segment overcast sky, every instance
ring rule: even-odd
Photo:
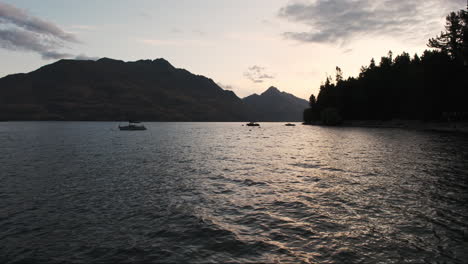
[[[390,49],[395,53],[406,51],[411,54],[420,53],[426,48],[427,39],[436,35],[443,29],[445,16],[451,11],[466,8],[466,0],[327,0],[303,1],[269,0],[79,0],[0,0],[0,77],[13,73],[28,72],[62,58],[91,59],[106,57],[130,61],[141,59],[165,58],[176,67],[212,78],[224,88],[232,90],[240,97],[262,92],[272,85],[307,100],[311,93],[317,93],[320,84],[328,74],[334,75],[335,66],[341,66],[345,76],[356,76],[362,65],[367,65],[373,56],[378,62]]]

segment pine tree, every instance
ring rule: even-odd
[[[445,32],[441,32],[439,36],[429,39],[428,47],[435,48],[440,50],[449,54],[452,59],[461,59],[463,56],[463,51],[466,44],[467,20],[467,11],[461,10],[457,12],[451,12],[446,18]]]
[[[343,79],[343,73],[340,67],[336,66],[336,83],[338,83],[342,81]]]
[[[309,106],[312,107],[316,104],[316,99],[314,95],[312,94],[309,99]]]
[[[463,25],[462,33],[463,35],[463,41],[462,39],[463,46],[462,44],[463,52],[462,50],[464,60],[464,64],[468,67],[468,2],[467,5],[467,10],[465,11],[462,10],[461,13],[461,18]]]

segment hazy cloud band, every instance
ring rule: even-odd
[[[66,43],[80,43],[76,36],[63,30],[53,23],[30,15],[25,11],[14,6],[0,2],[0,47],[5,49],[14,50],[32,51],[41,55],[43,59],[60,59],[74,56],[71,54],[59,52],[58,50],[66,45]],[[85,55],[79,55],[79,57],[85,57]]]
[[[261,83],[265,81],[263,80],[270,79],[274,79],[275,77],[271,74],[266,73],[265,71],[265,67],[257,66],[259,65],[255,65],[247,69],[249,70],[244,73],[244,77],[245,77],[255,83]]]
[[[355,37],[365,35],[385,35],[402,36],[410,34],[420,35],[426,33],[416,29],[425,29],[432,26],[439,26],[434,22],[444,16],[450,11],[465,8],[466,4],[465,0],[348,0],[317,0],[313,2],[291,3],[280,9],[278,16],[307,26],[310,30],[302,32],[292,31],[282,33],[287,38],[303,42],[330,43],[343,43]]]

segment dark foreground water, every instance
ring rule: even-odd
[[[147,123],[148,132],[120,132],[116,123],[82,122],[0,122],[0,263],[60,263],[243,262],[364,263],[468,263],[468,137],[460,135],[387,129],[333,128],[306,126],[286,127],[282,124],[266,123],[260,128],[247,128],[238,123]]]

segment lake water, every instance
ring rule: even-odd
[[[62,263],[243,262],[350,263],[466,263],[468,257],[468,136],[395,129],[351,128],[333,128],[310,126],[287,127],[280,123],[264,123],[261,128],[248,128],[239,123],[146,123],[148,131],[126,132],[117,130],[117,122],[2,122],[0,129],[0,263]]]

